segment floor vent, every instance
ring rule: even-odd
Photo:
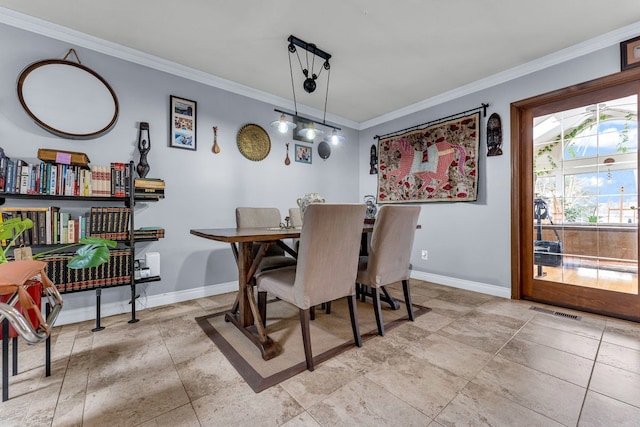
[[[552,310],[534,306],[530,306],[530,310],[536,311],[557,316],[571,319],[579,321],[581,320],[581,316],[571,314]]]

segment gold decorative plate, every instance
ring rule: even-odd
[[[237,144],[240,152],[248,159],[254,161],[259,161],[264,159],[269,154],[271,145],[269,135],[261,126],[254,124],[247,124],[242,127],[238,133],[237,138]]]

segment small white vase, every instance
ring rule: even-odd
[[[303,217],[306,209],[309,204],[314,203],[324,203],[326,200],[317,193],[307,193],[301,198],[297,198],[297,203],[299,207],[301,212],[301,216]]]

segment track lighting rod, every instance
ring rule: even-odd
[[[337,130],[341,130],[341,128],[336,126],[331,125],[324,122],[317,121],[313,119],[304,117],[297,114],[292,113],[284,111],[278,109],[274,109],[276,112],[300,119],[306,121],[312,122],[316,124],[328,127]]]
[[[328,53],[316,47],[316,44],[308,43],[292,35],[290,35],[288,39],[289,42],[317,56],[323,58],[326,62],[331,58],[331,54]]]

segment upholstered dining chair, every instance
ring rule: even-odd
[[[367,257],[360,257],[356,283],[360,286],[368,286],[372,292],[374,309],[378,331],[380,335],[384,335],[384,325],[381,314],[380,289],[393,283],[402,282],[404,297],[409,319],[413,322],[414,316],[412,308],[409,281],[410,258],[420,211],[420,206],[396,206],[385,205],[379,211],[375,221]]]
[[[365,204],[311,204],[305,212],[304,221],[301,232],[297,266],[265,271],[257,275],[258,297],[259,312],[262,320],[266,320],[267,292],[299,308],[302,334],[307,370],[314,371],[314,365],[310,337],[310,312],[312,307],[341,298],[347,298],[354,340],[358,348],[362,345],[359,331],[354,283],[356,276],[359,257],[360,238],[364,221]]]
[[[289,215],[291,223],[292,226],[297,227],[302,227],[303,222],[302,219],[301,212],[299,207],[295,208],[289,208]]]
[[[281,222],[280,211],[276,208],[237,207],[236,210],[236,224],[238,228],[262,228],[279,227]],[[259,272],[264,270],[282,267],[296,264],[296,258],[285,256],[285,251],[275,243],[271,243],[257,270]],[[254,255],[258,252],[260,245],[254,243],[253,250]]]

